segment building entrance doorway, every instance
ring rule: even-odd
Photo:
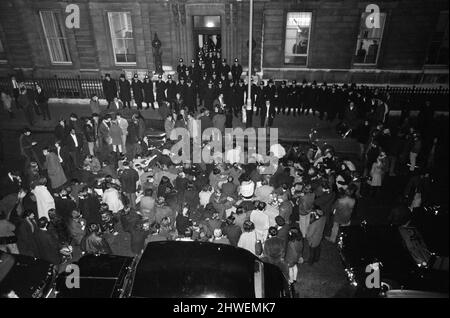
[[[204,53],[211,50],[221,50],[222,43],[221,42],[221,16],[203,16],[199,15],[197,16],[193,16],[193,22],[194,50],[196,55],[200,50]]]

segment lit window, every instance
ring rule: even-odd
[[[386,17],[386,13],[379,13],[378,17],[373,15],[375,14],[369,12],[363,12],[361,16],[360,27],[355,54],[353,60],[355,64],[377,64],[379,54]],[[379,22],[374,20],[379,17]]]
[[[449,25],[448,21],[449,17],[449,11],[445,12],[441,12],[434,33],[433,33],[425,64],[438,65],[449,65]]]
[[[312,14],[311,12],[291,12],[287,14],[287,18],[285,42],[285,64],[293,64],[305,66],[307,65],[310,37]]]
[[[114,52],[115,62],[118,63],[129,63],[136,64],[136,54],[133,34],[133,30],[131,20],[131,16],[129,12],[109,12],[108,15],[111,34],[112,43]]]

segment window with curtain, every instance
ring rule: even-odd
[[[449,65],[449,13],[447,10],[446,12],[441,12],[438,19],[434,33],[432,35],[431,42],[429,47],[425,64],[432,65]]]
[[[287,15],[285,42],[285,64],[294,64],[303,66],[307,66],[308,53],[309,49],[310,36],[312,16],[312,12],[289,12]]]
[[[354,64],[376,64],[378,60],[384,28],[386,17],[386,13],[379,13],[379,27],[368,28],[367,25],[366,20],[371,12],[363,12],[361,16],[359,34],[358,33],[357,44],[355,54],[353,60]]]
[[[61,23],[59,13],[52,11],[40,11],[40,15],[43,28],[52,63],[71,63],[70,55],[67,43],[67,39],[64,32],[64,27]]]
[[[113,49],[114,51],[115,63],[136,63],[136,55],[133,31],[131,20],[131,14],[128,12],[109,12],[108,15]]]

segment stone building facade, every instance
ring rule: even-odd
[[[187,64],[196,53],[199,40],[214,34],[215,39],[219,38],[222,55],[230,65],[236,56],[246,70],[248,58],[249,0],[42,0],[1,0],[0,5],[0,77],[15,73],[25,77],[77,76],[86,77],[99,77],[107,71],[117,77],[122,72],[147,72],[155,69],[152,42],[156,33],[161,43],[162,60],[165,70],[175,69],[181,56]],[[406,84],[434,83],[448,84],[448,0],[386,0],[378,1],[336,0],[254,0],[253,31],[253,65],[257,74],[264,78],[312,80],[319,82],[395,83]],[[370,31],[363,23],[374,11],[365,13],[368,6],[375,4],[380,11],[379,31]],[[67,15],[66,9],[71,3],[79,6],[80,28],[68,28],[65,24]],[[206,22],[210,17],[215,22]]]

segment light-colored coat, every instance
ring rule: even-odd
[[[44,166],[47,171],[50,181],[52,189],[54,189],[58,188],[67,182],[67,179],[58,157],[55,153],[51,152],[49,152],[46,156]]]
[[[53,196],[51,195],[46,186],[42,185],[37,185],[32,191],[36,198],[37,207],[38,213],[39,218],[44,217],[45,217],[49,219],[48,211],[51,209],[55,209],[55,204]]]

